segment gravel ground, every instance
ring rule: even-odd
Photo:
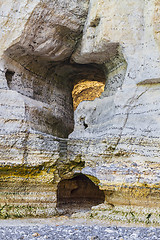
[[[3,224],[0,228],[0,240],[44,240],[42,239],[63,240],[112,240],[110,239],[117,240],[138,240],[142,239],[151,240],[160,239],[160,228],[155,228],[151,227],[147,228],[143,227],[117,227],[115,226],[107,227],[96,225],[92,226],[82,225],[81,226],[77,225],[73,226],[59,225],[41,225],[19,226],[3,226]]]

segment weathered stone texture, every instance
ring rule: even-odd
[[[54,1],[42,0],[27,1],[1,0],[0,5],[0,117],[0,145],[1,181],[2,209],[7,209],[12,205],[12,216],[15,212],[14,203],[23,206],[27,205],[24,212],[29,215],[29,207],[35,206],[31,215],[55,214],[57,184],[64,179],[69,179],[78,174],[84,174],[104,191],[105,197],[105,203],[114,206],[132,205],[139,206],[140,212],[142,206],[147,205],[152,213],[154,207],[159,211],[160,201],[159,197],[160,183],[159,155],[160,139],[159,107],[160,59],[159,18],[159,1],[109,0],[84,0],[69,1],[59,0]],[[38,210],[39,200],[43,209]],[[101,90],[105,83],[104,91],[101,95]],[[73,106],[77,109],[73,112]],[[47,211],[47,207],[52,210]],[[129,208],[124,208],[124,212]],[[108,211],[106,206],[106,215]]]
[[[105,90],[100,99],[96,99],[92,102],[81,102],[75,112],[75,125],[73,133],[70,135],[69,150],[71,154],[71,159],[80,154],[82,160],[85,161],[85,168],[81,171],[85,174],[89,174],[98,178],[102,189],[113,191],[109,198],[106,196],[106,200],[114,205],[121,204],[130,204],[143,205],[145,201],[147,205],[159,206],[159,136],[159,110],[158,106],[159,102],[159,56],[158,35],[155,31],[156,23],[158,29],[158,24],[155,20],[159,13],[158,6],[158,2],[150,1],[96,1],[92,0],[90,10],[84,30],[81,47],[74,56],[73,59],[78,62],[92,61],[92,53],[99,52],[101,54],[106,66],[108,80],[106,84]],[[112,65],[120,67],[110,67],[115,58],[113,52],[113,44],[120,44],[125,60]],[[110,53],[109,57],[104,60],[102,52],[105,49],[109,49]],[[134,190],[126,194],[126,189],[135,189],[139,194],[135,197]],[[117,78],[122,84],[116,87]],[[123,72],[121,80],[116,77]],[[91,58],[87,57],[91,52]],[[118,73],[114,74],[115,68]]]

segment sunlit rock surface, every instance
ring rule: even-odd
[[[149,222],[152,215],[152,223],[156,218],[156,224],[159,224],[158,217],[160,204],[160,167],[159,163],[160,133],[159,103],[160,99],[160,47],[159,24],[160,7],[159,1],[107,0],[82,0],[70,1],[58,0],[54,1],[40,0],[28,1],[0,0],[0,22],[1,26],[0,37],[0,156],[0,176],[1,184],[0,188],[1,217],[20,216],[49,216],[56,214],[57,194],[63,195],[58,188],[65,181],[69,181],[82,174],[87,177],[104,192],[105,198],[105,205],[119,210],[123,216],[131,207],[138,207],[135,214],[138,222],[143,214],[143,222]],[[113,218],[105,218],[114,220],[115,210],[109,212],[108,207],[106,207],[106,214],[113,214]],[[66,185],[70,192],[75,190]],[[141,211],[144,206],[148,209]],[[81,192],[77,186],[77,192]]]

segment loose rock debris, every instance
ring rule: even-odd
[[[87,226],[83,225],[79,226],[78,225],[72,226],[67,226],[63,225],[59,226],[43,225],[36,225],[34,226],[6,226],[0,227],[0,240],[44,240],[42,239],[63,240],[156,240],[160,239],[160,228],[148,227],[150,228],[142,227],[116,227],[118,226],[106,227],[97,225],[91,226]]]

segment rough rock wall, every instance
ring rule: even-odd
[[[93,1],[90,2],[90,9],[85,27],[80,50],[74,56],[75,61],[80,62],[84,61],[88,63],[90,61],[95,61],[95,58],[89,60],[88,55],[94,53],[96,56],[96,62],[100,63],[98,56],[104,56],[103,61],[110,65],[114,60],[113,55],[109,60],[105,54],[108,49],[111,55],[114,51],[114,47],[118,44],[124,57],[125,61],[119,61],[119,65],[125,69],[125,62],[127,66],[122,85],[117,87],[117,90],[108,96],[108,87],[100,98],[96,99],[92,102],[81,102],[75,113],[75,127],[73,132],[70,136],[70,150],[73,154],[73,160],[75,152],[80,155],[82,160],[85,161],[85,168],[81,171],[85,174],[90,174],[100,179],[102,189],[108,189],[113,190],[112,197],[107,198],[114,204],[123,203],[143,205],[145,200],[147,204],[159,206],[159,199],[158,195],[159,189],[159,139],[160,135],[159,128],[159,77],[160,73],[159,62],[160,57],[158,35],[159,37],[158,24],[159,5],[158,1]],[[109,87],[112,89],[116,83],[114,76]],[[119,196],[114,193],[117,186],[119,188]],[[150,189],[150,195],[145,188],[144,185]],[[81,119],[85,119],[86,129]],[[91,24],[98,19],[97,25]],[[137,187],[137,193],[134,192]],[[157,193],[157,199],[154,197]],[[118,69],[120,74],[120,66]],[[128,193],[126,198],[126,191]]]
[[[2,28],[1,35],[1,83],[1,101],[1,126],[2,146],[3,144],[3,136],[15,135],[19,135],[19,146],[22,145],[21,151],[24,156],[23,150],[28,147],[26,142],[30,136],[30,132],[35,133],[36,131],[45,134],[50,134],[57,137],[67,137],[73,130],[73,122],[72,83],[67,76],[68,68],[61,64],[52,60],[58,61],[60,60],[63,62],[71,55],[78,41],[81,36],[83,27],[87,13],[87,1],[53,1],[1,1],[0,5],[1,13],[0,19]],[[12,162],[15,156],[4,153],[2,150],[1,162],[5,160]],[[13,152],[17,147],[17,141],[13,142],[13,136],[10,137],[11,145],[8,143]],[[23,157],[18,154],[17,155],[21,162],[24,162]],[[42,156],[45,149],[42,149]],[[48,147],[46,142],[46,152]],[[35,159],[33,159],[32,163],[35,163]],[[27,164],[30,160],[25,160]],[[53,155],[53,151],[49,154]]]
[[[1,26],[0,51],[0,136],[1,149],[0,153],[1,169],[1,194],[2,216],[6,216],[8,206],[26,206],[22,214],[13,207],[10,215],[23,215],[27,214],[36,215],[50,215],[54,213],[56,204],[56,192],[58,181],[70,178],[75,174],[82,173],[88,177],[105,192],[105,201],[113,206],[122,205],[137,206],[160,207],[159,196],[160,177],[159,164],[159,139],[160,135],[159,112],[160,54],[159,43],[159,1],[107,0],[86,0],[66,1],[62,0],[50,1],[44,0],[26,1],[0,0],[0,22]],[[87,85],[87,81],[105,82],[105,88],[101,96],[93,101],[82,101],[73,114],[72,92],[73,87],[82,82]],[[82,95],[93,90],[89,85],[74,98],[88,99]],[[37,208],[39,201],[42,205]],[[41,195],[37,194],[41,190]],[[35,208],[30,210],[30,206]]]
[[[0,139],[1,149],[0,153],[1,171],[0,177],[1,181],[0,202],[2,206],[1,211],[2,217],[10,216],[29,215],[47,215],[55,213],[56,199],[56,187],[65,166],[58,170],[66,155],[66,150],[67,142],[61,138],[67,138],[68,134],[72,132],[74,127],[72,94],[73,84],[69,77],[72,71],[72,67],[68,66],[69,58],[81,38],[83,27],[88,11],[88,1],[80,0],[82,1],[36,1],[2,1],[0,3],[0,23],[1,27],[0,36],[0,105]],[[68,169],[78,165],[74,162],[68,165]],[[11,211],[6,210],[9,204]],[[19,214],[17,212],[19,208],[21,209]]]

